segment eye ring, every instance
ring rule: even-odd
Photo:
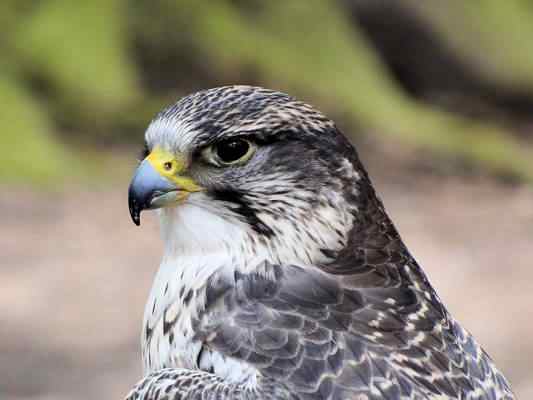
[[[203,152],[204,158],[210,163],[220,167],[242,164],[249,160],[255,152],[255,145],[247,139],[240,138],[231,138],[219,141],[206,148]]]

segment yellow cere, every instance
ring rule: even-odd
[[[187,163],[185,157],[178,154],[173,154],[156,146],[146,159],[158,173],[176,185],[178,190],[183,190],[187,192],[196,192],[204,189],[196,183],[192,178],[181,174],[187,169]]]

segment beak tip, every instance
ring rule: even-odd
[[[137,226],[140,226],[140,214],[133,215],[133,214],[131,215],[133,223]]]
[[[132,220],[135,225],[140,226],[140,218],[141,210],[142,210],[138,205],[130,191],[129,200],[129,212]]]

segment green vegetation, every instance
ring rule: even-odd
[[[533,180],[533,150],[516,137],[508,125],[452,113],[408,96],[392,76],[375,49],[340,3],[335,1],[239,2],[218,0],[214,2],[157,0],[150,2],[103,0],[82,3],[63,0],[45,0],[38,2],[7,0],[0,5],[0,20],[8,34],[0,40],[0,48],[7,56],[0,64],[0,98],[2,102],[0,144],[6,150],[0,162],[0,181],[27,182],[49,182],[86,170],[94,170],[92,157],[78,156],[80,145],[103,148],[102,143],[137,142],[148,121],[161,106],[192,90],[223,84],[252,82],[289,92],[316,105],[330,114],[343,116],[343,126],[358,127],[361,133],[381,135],[442,154],[462,158],[493,171]],[[455,53],[481,75],[499,85],[520,88],[533,94],[533,54],[526,38],[533,37],[533,8],[523,0],[483,0],[474,7],[457,0],[438,6],[435,0],[424,6],[405,0],[405,4],[417,12]]]
[[[16,80],[4,75],[0,79],[0,98],[2,105],[0,109],[0,119],[3,125],[3,131],[0,137],[0,146],[3,150],[0,160],[0,180],[18,182],[28,180],[33,184],[63,176],[67,169],[67,152],[57,141],[53,136],[50,122],[39,106],[28,94],[26,88],[15,84]]]
[[[515,0],[503,2],[499,0],[484,0],[480,2],[472,2],[460,0],[452,0],[445,2],[437,0],[424,1],[408,0],[441,35],[465,61],[474,65],[480,73],[484,74],[490,79],[505,85],[533,88],[533,53],[530,39],[533,35],[533,3],[527,0]]]

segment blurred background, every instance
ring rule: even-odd
[[[142,144],[144,129],[157,111],[192,91],[227,84],[253,84],[284,91],[310,103],[332,117],[355,144],[400,232],[455,317],[478,338],[511,382],[518,398],[533,398],[533,320],[533,26],[533,3],[529,0],[425,0],[351,0],[291,1],[97,0],[78,2],[63,0],[1,0],[0,5],[0,104],[0,361],[0,399],[73,399],[122,398],[142,373],[139,341],[143,308],[162,251],[154,216],[149,216],[141,230],[129,221],[126,190]]]

